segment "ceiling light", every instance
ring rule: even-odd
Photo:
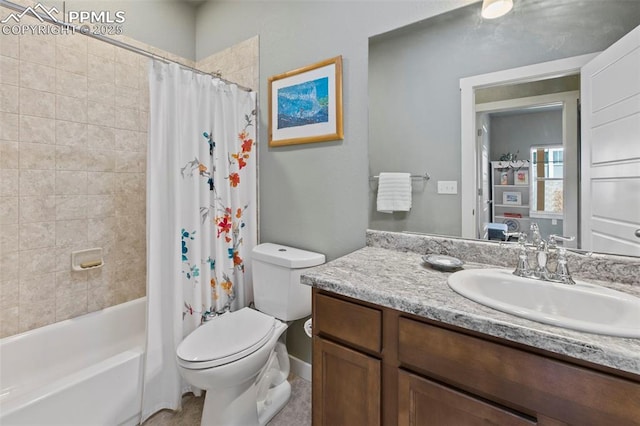
[[[503,16],[511,10],[513,6],[513,0],[483,0],[481,16],[486,19],[494,19]]]

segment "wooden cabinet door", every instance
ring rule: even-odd
[[[398,426],[429,426],[471,426],[502,425],[507,426],[532,425],[536,423],[498,406],[493,405],[453,389],[401,370],[399,374],[398,409]]]
[[[312,416],[314,426],[325,426],[358,425],[375,426],[380,424],[381,406],[381,364],[379,360],[361,353],[315,336],[313,340],[312,387],[313,411]]]

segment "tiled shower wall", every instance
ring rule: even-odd
[[[83,35],[40,35],[0,36],[0,337],[8,336],[144,296],[146,291],[146,164],[148,105],[147,58]],[[198,67],[208,72],[220,71],[224,78],[254,89],[258,88],[258,36],[198,62]],[[103,247],[105,266],[99,269],[76,272],[71,270],[71,251]],[[117,37],[124,42],[193,67],[193,62],[125,37]],[[0,7],[1,17],[11,12]]]

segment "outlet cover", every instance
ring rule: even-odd
[[[457,181],[439,181],[438,180],[437,185],[438,194],[456,194],[458,193],[457,188]]]

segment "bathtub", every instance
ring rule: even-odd
[[[142,387],[142,368],[145,337],[146,301],[145,297],[0,340],[0,424],[4,426],[19,425],[134,425],[139,421]]]

